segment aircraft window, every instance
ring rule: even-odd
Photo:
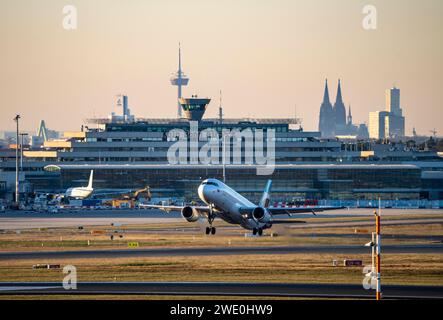
[[[205,181],[200,184],[202,185],[212,185],[218,187],[220,186],[217,184],[217,183],[209,181]]]

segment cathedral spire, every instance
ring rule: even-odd
[[[336,131],[341,129],[339,128],[342,127],[346,125],[346,110],[342,97],[341,85],[341,81],[339,78],[338,83],[338,87],[337,92],[336,101],[333,107],[334,114],[335,118],[334,119]]]
[[[339,78],[338,82],[338,86],[337,93],[336,101],[340,103],[341,102],[343,102],[342,98],[341,87],[341,81]]]
[[[326,78],[325,82],[325,86],[324,93],[323,103],[328,103],[328,104],[330,103],[329,94],[328,85],[328,81]]]
[[[334,137],[334,113],[330,102],[328,86],[327,79],[325,81],[325,85],[323,101],[320,107],[319,122],[319,130],[323,137]]]
[[[348,110],[348,124],[351,125],[352,125],[352,116],[351,109],[351,105],[349,105]]]

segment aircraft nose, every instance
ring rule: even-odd
[[[210,201],[209,193],[210,193],[211,186],[205,185],[200,185],[198,189],[198,192],[200,199],[207,203],[211,202]]]
[[[204,187],[205,187],[204,185],[200,185],[198,189],[198,194],[200,199],[204,201],[205,201],[204,196]]]

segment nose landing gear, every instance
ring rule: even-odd
[[[213,205],[211,205],[209,206],[208,221],[210,225],[209,227],[206,227],[206,235],[210,235],[209,234],[215,235],[216,231],[216,228],[212,226],[212,224],[215,218],[215,216],[213,212]]]
[[[216,228],[211,226],[212,227],[206,227],[206,235],[212,234],[213,236],[216,232]]]
[[[253,228],[253,233],[254,237],[256,235],[262,236],[263,232],[263,229],[261,228]]]

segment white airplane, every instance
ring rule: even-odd
[[[270,191],[273,180],[268,180],[264,192],[258,205],[253,203],[222,182],[216,179],[207,179],[202,182],[198,188],[198,192],[199,198],[208,206],[174,206],[144,205],[144,207],[160,209],[166,211],[180,211],[183,218],[190,222],[195,222],[201,217],[206,218],[210,226],[206,228],[206,234],[215,234],[216,228],[212,226],[214,219],[218,217],[227,222],[233,224],[237,224],[248,230],[252,230],[253,235],[262,235],[264,229],[271,228],[273,224],[280,223],[293,223],[293,220],[275,220],[274,215],[285,214],[291,216],[291,213],[313,213],[328,210],[342,209],[344,207],[330,207],[322,206],[281,208],[269,207],[270,199]]]
[[[92,188],[93,179],[93,170],[91,170],[89,181],[88,185],[85,187],[79,187],[71,188],[67,189],[65,193],[65,197],[69,198],[82,199],[88,198],[93,192],[93,186]]]

